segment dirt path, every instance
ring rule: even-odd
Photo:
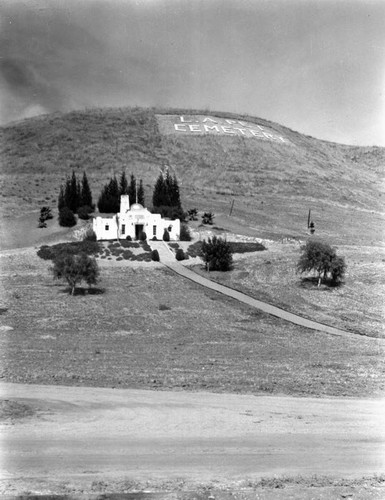
[[[280,397],[259,397],[239,395],[107,389],[75,387],[25,385],[0,383],[1,398],[26,409],[26,417],[3,422],[1,426],[1,471],[0,492],[20,491],[28,485],[44,491],[44,483],[72,482],[87,490],[92,482],[128,480],[155,483],[181,478],[194,484],[216,481],[218,485],[228,485],[244,479],[255,480],[261,477],[311,475],[352,478],[384,473],[385,467],[385,400],[327,399]]]

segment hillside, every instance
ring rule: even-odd
[[[151,205],[152,188],[160,169],[167,165],[174,171],[180,181],[184,208],[196,207],[200,210],[211,210],[217,214],[228,214],[233,199],[235,204],[231,220],[256,228],[263,237],[277,238],[286,236],[303,237],[306,233],[307,213],[311,209],[318,236],[327,236],[333,243],[368,244],[382,242],[384,182],[385,148],[373,147],[356,147],[327,142],[303,135],[277,124],[253,117],[204,111],[128,108],[124,109],[99,109],[43,116],[0,127],[1,204],[3,216],[19,215],[38,210],[44,204],[55,208],[59,186],[73,169],[80,172],[86,171],[96,200],[102,186],[113,173],[119,174],[123,169],[143,179],[146,189],[147,206]],[[285,143],[231,135],[161,133],[157,116],[167,114],[192,116],[197,115],[232,120],[243,120],[285,138]]]

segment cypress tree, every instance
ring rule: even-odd
[[[59,211],[66,206],[65,195],[65,193],[63,185],[61,185],[60,188],[60,190],[58,198],[58,209]]]
[[[181,207],[180,194],[179,185],[175,173],[173,179],[172,177],[171,187],[170,198],[171,206],[175,206],[179,208]]]
[[[92,197],[91,189],[90,189],[87,177],[85,171],[83,174],[81,190],[81,206],[88,206],[92,208],[94,208]]]
[[[74,213],[76,213],[80,200],[80,188],[74,171],[73,170],[71,178],[67,178],[65,187],[64,192],[65,205]]]
[[[129,187],[128,188],[128,192],[130,204],[130,206],[135,203],[136,203],[136,179],[134,175],[132,174],[131,174]]]
[[[138,191],[138,203],[142,205],[143,206],[145,206],[144,189],[142,179],[140,179]]]
[[[99,212],[112,213],[118,213],[120,208],[120,194],[118,182],[115,176],[109,180],[109,184],[105,185],[98,200],[98,206]]]
[[[164,179],[162,173],[161,173],[158,178],[155,184],[153,194],[152,202],[154,207],[159,207],[163,205],[164,197],[165,186]]]
[[[128,187],[129,189],[127,178],[125,172],[126,171],[122,171],[119,182],[119,187],[120,195],[123,195],[128,194]]]

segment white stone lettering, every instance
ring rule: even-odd
[[[187,120],[183,117],[185,116],[180,116],[180,121],[184,123],[193,123],[193,120]]]
[[[242,135],[247,135],[247,129],[244,129],[236,127],[233,129],[236,130],[240,131]]]
[[[290,145],[290,141],[277,133],[269,127],[260,125],[242,120],[230,119],[200,115],[157,115],[161,133],[165,134],[180,133],[193,135],[200,134],[230,135],[241,136],[245,138],[273,141]]]
[[[204,129],[207,133],[210,130],[217,130],[215,131],[219,132],[219,127],[216,125],[210,126],[205,124],[204,127]]]
[[[261,131],[251,129],[250,132],[253,136],[261,138],[265,138],[264,137]]]
[[[236,135],[236,130],[235,132],[234,128],[227,127],[223,126],[221,126],[222,131],[225,133],[234,135],[235,133]]]

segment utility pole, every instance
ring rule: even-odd
[[[234,204],[234,200],[233,198],[232,202],[229,214],[230,217],[232,214]]]

